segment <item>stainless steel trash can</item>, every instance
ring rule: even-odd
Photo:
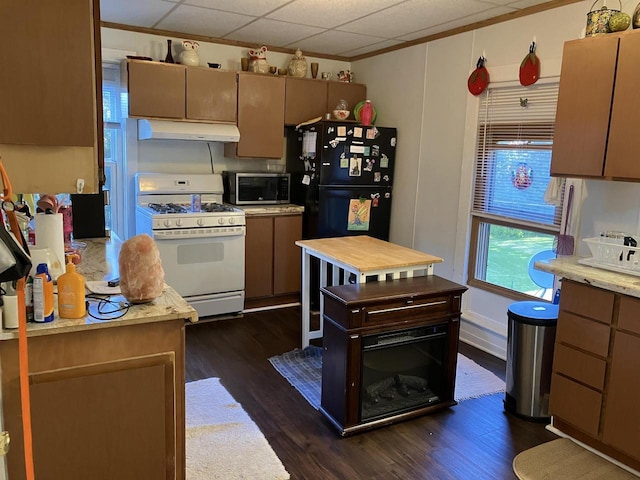
[[[546,421],[549,417],[549,398],[552,370],[553,354],[558,314],[558,305],[535,301],[513,302],[508,309],[508,337],[506,371],[506,392],[504,404],[506,411],[531,421]]]

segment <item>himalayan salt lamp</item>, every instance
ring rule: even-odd
[[[148,234],[142,234],[130,238],[122,244],[119,256],[120,287],[123,295],[130,303],[145,303],[153,300],[162,294],[164,283],[164,273],[158,248],[153,239]]]

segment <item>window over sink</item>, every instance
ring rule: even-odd
[[[534,281],[530,272],[530,262],[533,256],[541,252],[552,250],[555,238],[560,229],[562,214],[562,193],[557,205],[545,203],[544,196],[550,181],[550,169],[558,86],[556,82],[527,87],[517,86],[501,86],[487,89],[480,98],[472,206],[469,254],[468,284],[516,299],[532,297],[552,299],[552,288],[544,288]]]

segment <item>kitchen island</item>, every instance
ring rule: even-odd
[[[57,319],[47,324],[28,324],[29,373],[34,462],[37,479],[81,478],[102,479],[185,479],[185,373],[185,321],[194,322],[198,319],[196,311],[170,287],[166,285],[161,296],[151,303],[130,306],[123,317],[98,319],[90,316],[77,320]],[[23,440],[20,399],[17,331],[4,329],[0,334],[0,359],[4,428],[10,432],[12,440],[7,459],[9,476],[12,480],[25,478]],[[118,243],[100,239],[88,241],[78,270],[90,282],[117,276]]]
[[[571,437],[587,445],[596,452],[607,456],[625,467],[640,470],[640,411],[637,407],[637,400],[640,393],[640,373],[637,367],[640,349],[640,277],[618,273],[578,263],[578,257],[565,257],[545,262],[535,262],[535,268],[561,276],[562,283],[554,352],[549,409],[552,416],[552,430],[562,435]]]

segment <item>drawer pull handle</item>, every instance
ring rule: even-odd
[[[409,305],[401,307],[397,307],[379,310],[371,311],[370,310],[369,315],[379,314],[392,312],[424,307],[428,307],[447,304],[446,300],[441,301],[422,304]]]

